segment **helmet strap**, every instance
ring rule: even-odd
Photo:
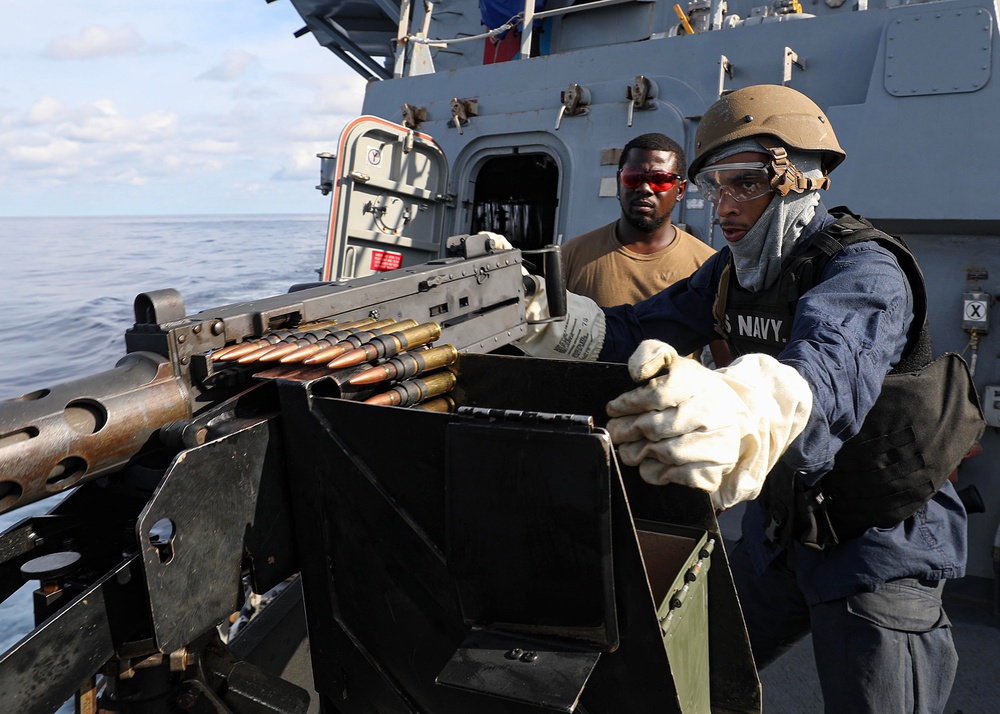
[[[783,197],[792,192],[801,193],[810,190],[827,189],[830,185],[830,178],[825,175],[821,178],[809,178],[803,175],[788,157],[787,150],[782,146],[770,141],[768,136],[755,137],[758,142],[771,153],[772,157],[771,165],[774,175],[770,182],[771,188],[779,195]]]

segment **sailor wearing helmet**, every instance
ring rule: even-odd
[[[623,463],[637,467],[644,481],[681,484],[707,491],[718,510],[750,499],[743,518],[743,537],[730,558],[756,662],[762,669],[811,631],[827,712],[941,712],[946,704],[958,661],[940,596],[944,580],[965,575],[966,513],[947,477],[983,432],[982,416],[966,365],[954,354],[932,360],[923,277],[907,246],[844,208],[826,209],[819,194],[845,155],[825,114],[812,100],[789,87],[762,85],[732,91],[709,108],[699,125],[688,178],[715,207],[726,245],[689,278],[636,305],[601,309],[585,298],[570,294],[568,320],[533,326],[520,345],[535,356],[628,362],[630,374],[641,385],[608,403],[608,429]],[[722,334],[737,360],[714,372],[684,357]],[[528,303],[529,318],[548,315],[543,290]]]

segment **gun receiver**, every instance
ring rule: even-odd
[[[508,344],[526,333],[520,250],[493,251],[492,244],[478,236],[459,236],[449,239],[451,257],[346,282],[294,286],[288,294],[210,309],[187,317],[182,295],[171,289],[142,293],[135,299],[135,324],[125,335],[128,355],[112,370],[0,404],[0,513],[11,510],[122,468],[144,448],[154,448],[161,429],[174,422],[189,420],[227,400],[247,384],[252,373],[211,359],[212,352],[284,330],[293,331],[324,323],[344,324],[361,318],[432,321],[441,326],[439,341],[464,352],[485,353]],[[184,425],[172,428],[191,445],[204,442],[204,431]]]

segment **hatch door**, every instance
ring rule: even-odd
[[[374,116],[362,116],[349,123],[342,133],[338,147],[322,279],[329,280],[357,277],[423,263],[440,256],[443,244],[445,210],[451,200],[447,194],[448,166],[442,148],[429,136]]]

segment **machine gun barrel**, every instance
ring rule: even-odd
[[[123,467],[146,444],[163,425],[191,417],[192,401],[187,385],[175,375],[168,359],[156,354],[137,352],[125,356],[113,369],[19,397],[0,404],[0,513],[25,505]]]

